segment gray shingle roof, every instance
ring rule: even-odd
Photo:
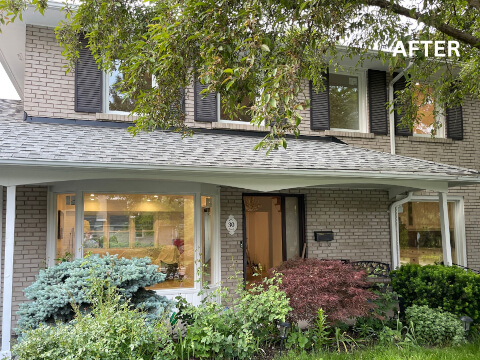
[[[5,101],[0,101],[0,161],[37,161],[105,164],[105,168],[114,164],[146,165],[161,168],[167,166],[240,169],[290,170],[331,171],[357,171],[379,173],[414,174],[430,174],[464,176],[478,176],[478,171],[354,147],[338,143],[307,139],[289,139],[287,150],[274,151],[267,156],[262,152],[252,150],[261,138],[251,136],[208,133],[197,133],[182,140],[180,135],[167,131],[156,131],[149,133],[141,133],[134,137],[124,128],[117,128],[23,122],[22,104],[17,101]]]

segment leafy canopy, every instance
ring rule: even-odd
[[[65,48],[64,54],[74,65],[81,43],[77,34],[83,32],[99,64],[107,71],[112,71],[117,64],[124,77],[121,89],[127,98],[136,99],[135,113],[140,115],[132,132],[173,127],[184,134],[188,133],[183,115],[179,115],[178,89],[187,87],[195,78],[208,85],[206,92],[219,92],[226,108],[233,114],[241,110],[238,104],[246,95],[255,101],[248,109],[254,125],[272,125],[269,133],[257,148],[286,147],[285,134],[290,133],[298,136],[302,110],[309,106],[305,79],[312,79],[315,90],[323,89],[322,74],[329,66],[331,70],[341,69],[342,60],[349,57],[356,68],[370,58],[379,58],[388,63],[392,72],[412,63],[407,71],[409,83],[429,83],[433,92],[426,86],[413,86],[402,92],[398,101],[404,104],[404,122],[412,127],[418,119],[418,101],[413,100],[419,91],[423,92],[422,102],[429,103],[433,98],[443,104],[457,105],[466,94],[479,96],[480,0],[428,0],[420,1],[376,0],[336,1],[314,0],[164,0],[141,2],[134,0],[83,0],[78,7],[68,4],[64,8],[66,19],[57,29],[58,39]],[[391,49],[398,40],[458,40],[461,44],[459,58],[427,58],[422,47],[410,58],[392,57],[391,53],[369,49]],[[0,0],[0,22],[12,21],[31,2],[42,11],[46,6],[46,0]],[[157,86],[145,91],[146,74],[154,76]]]

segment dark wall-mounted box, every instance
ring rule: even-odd
[[[318,242],[323,241],[333,241],[334,239],[334,235],[333,231],[315,231],[314,234],[314,240]]]

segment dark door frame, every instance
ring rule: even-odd
[[[299,256],[302,256],[303,249],[305,245],[305,257],[307,257],[308,251],[305,238],[305,198],[304,194],[267,193],[242,193],[242,210],[243,232],[242,248],[243,250],[243,272],[244,282],[246,282],[247,256],[246,254],[247,246],[247,240],[245,206],[244,198],[247,196],[265,196],[272,197],[277,196],[281,198],[282,226],[282,256],[284,262],[286,259],[286,224],[285,201],[285,197],[294,197],[298,199],[299,232]]]

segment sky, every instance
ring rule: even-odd
[[[17,93],[14,87],[4,69],[2,65],[0,63],[0,99],[10,99],[19,100],[20,98]]]

